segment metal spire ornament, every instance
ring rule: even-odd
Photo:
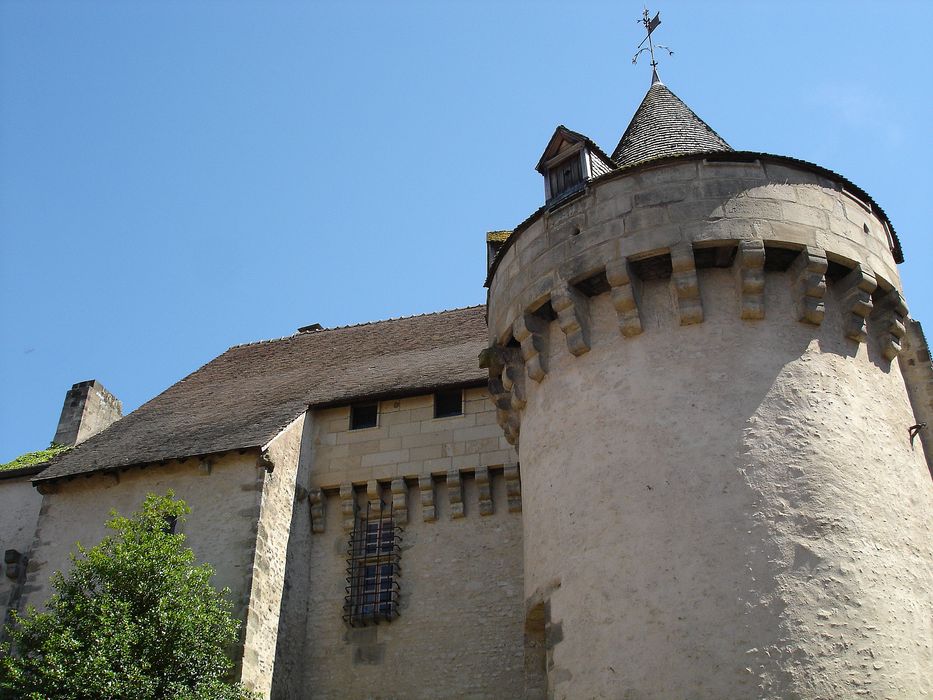
[[[643,17],[637,21],[643,24],[647,33],[645,37],[638,46],[638,50],[633,57],[632,63],[637,64],[638,57],[645,51],[650,52],[652,71],[652,85],[656,83],[661,82],[657,72],[657,67],[658,63],[655,57],[654,51],[655,47],[651,36],[653,32],[661,23],[659,12],[652,19],[646,6],[643,12]],[[658,43],[657,48],[666,50],[672,57],[673,51],[668,47]],[[649,46],[643,46],[647,40]]]

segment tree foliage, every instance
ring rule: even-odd
[[[237,640],[238,623],[231,616],[231,604],[209,583],[214,570],[208,564],[194,565],[194,553],[184,545],[184,535],[171,533],[167,524],[191,511],[170,492],[165,496],[148,495],[140,511],[127,518],[113,512],[106,526],[115,532],[90,550],[78,545],[69,574],[54,573],[51,583],[54,591],[43,613],[31,607],[24,616],[15,616],[8,630],[11,642],[0,656],[0,697],[21,699],[59,698],[67,700],[115,699],[154,700],[230,700],[250,697],[240,686],[227,681],[233,664],[226,652]]]

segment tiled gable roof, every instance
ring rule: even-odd
[[[579,132],[574,131],[562,125],[558,125],[555,130],[535,168],[539,172],[544,173],[544,163],[551,158],[557,155],[556,145],[562,140],[566,140],[572,142],[583,142],[591,152],[605,162],[607,166],[614,169],[616,165],[595,142],[585,135]]]
[[[486,344],[485,307],[481,306],[345,327],[301,333],[281,339],[233,347],[97,435],[53,460],[35,480],[40,481],[119,467],[263,446],[309,406],[335,405],[361,399],[426,392],[441,386],[484,384],[486,373],[478,367],[478,355]]]
[[[618,144],[612,154],[612,160],[622,168],[652,159],[695,153],[733,150],[723,139],[662,83],[658,81],[652,84]]]

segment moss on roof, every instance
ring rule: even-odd
[[[70,446],[60,445],[53,443],[46,449],[26,453],[9,462],[0,465],[0,472],[36,466],[47,462],[54,457],[67,451],[73,449]]]
[[[487,242],[503,242],[508,239],[512,232],[511,230],[500,230],[498,231],[493,231],[487,232],[486,238]]]

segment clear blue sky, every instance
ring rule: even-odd
[[[0,462],[49,444],[66,391],[74,382],[97,377],[132,410],[233,344],[290,334],[306,323],[337,325],[483,303],[484,231],[513,227],[543,202],[543,184],[533,167],[558,122],[585,133],[611,151],[649,85],[649,67],[630,65],[640,34],[638,2],[240,2],[3,2],[0,6],[0,360],[5,399],[0,403]],[[660,67],[664,82],[736,148],[793,155],[839,171],[872,194],[894,222],[908,260],[901,268],[912,313],[933,332],[930,164],[933,160],[929,2],[844,2],[664,2],[658,40],[676,50]]]

